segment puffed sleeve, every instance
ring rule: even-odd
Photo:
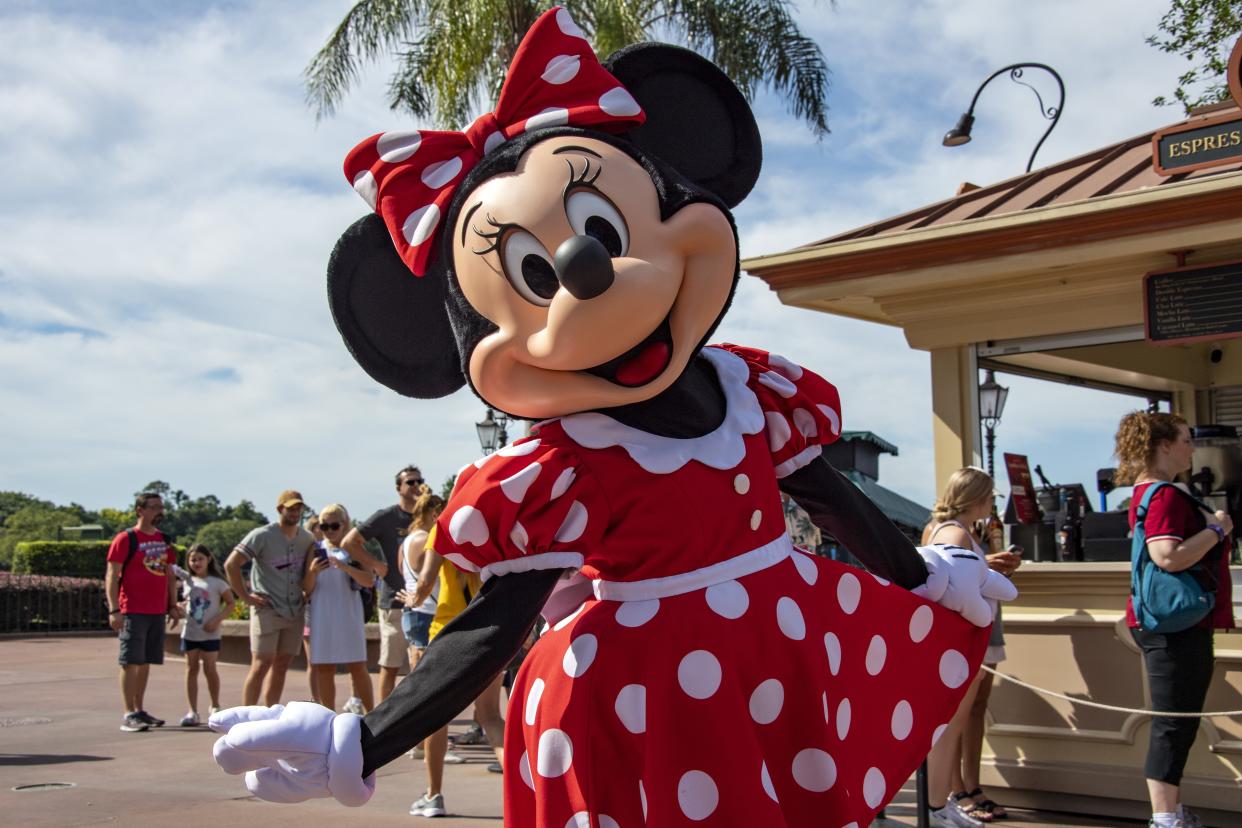
[[[519,441],[463,469],[437,525],[434,550],[464,571],[480,572],[484,581],[492,576],[541,569],[576,569],[599,544],[609,520],[607,503],[571,446],[551,445],[537,437]]]
[[[777,478],[784,478],[811,462],[821,454],[822,446],[837,441],[841,430],[841,409],[839,395],[835,387],[819,375],[780,356],[765,351],[724,343],[721,347],[746,361],[750,372],[748,385],[758,399],[765,416],[765,430]]]

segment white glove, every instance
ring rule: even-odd
[[[288,705],[235,707],[215,713],[209,717],[209,728],[224,735],[215,743],[213,752],[216,763],[228,774],[245,774],[245,785],[252,794],[270,802],[291,803],[330,796],[346,806],[364,806],[375,790],[375,773],[362,779],[361,717],[350,713],[338,714],[318,704],[307,702],[293,702]]]
[[[986,599],[1009,601],[1017,597],[1017,591],[1011,581],[988,567],[983,557],[971,550],[960,547],[936,544],[931,546],[916,548],[930,572],[925,584],[911,591],[960,614],[976,626],[985,627],[993,623],[993,612]]]

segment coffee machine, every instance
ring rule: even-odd
[[[1236,427],[1225,425],[1210,425],[1192,427],[1192,442],[1194,446],[1190,482],[1193,492],[1214,509],[1227,511],[1236,524],[1242,515],[1242,442],[1239,438]]]

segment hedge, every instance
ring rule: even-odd
[[[80,541],[26,541],[18,543],[15,548],[12,571],[16,574],[31,574],[78,577],[101,579],[105,577],[107,552],[111,541],[99,540]],[[175,547],[180,554],[181,547]]]

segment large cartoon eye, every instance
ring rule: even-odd
[[[596,191],[588,189],[580,189],[571,193],[565,201],[566,215],[575,234],[593,237],[601,243],[613,258],[624,256],[628,251],[628,230],[624,219],[616,208]]]
[[[549,306],[552,298],[560,288],[551,257],[540,242],[528,232],[521,229],[508,232],[503,241],[502,265],[506,276],[520,296],[528,302],[543,307]]]

